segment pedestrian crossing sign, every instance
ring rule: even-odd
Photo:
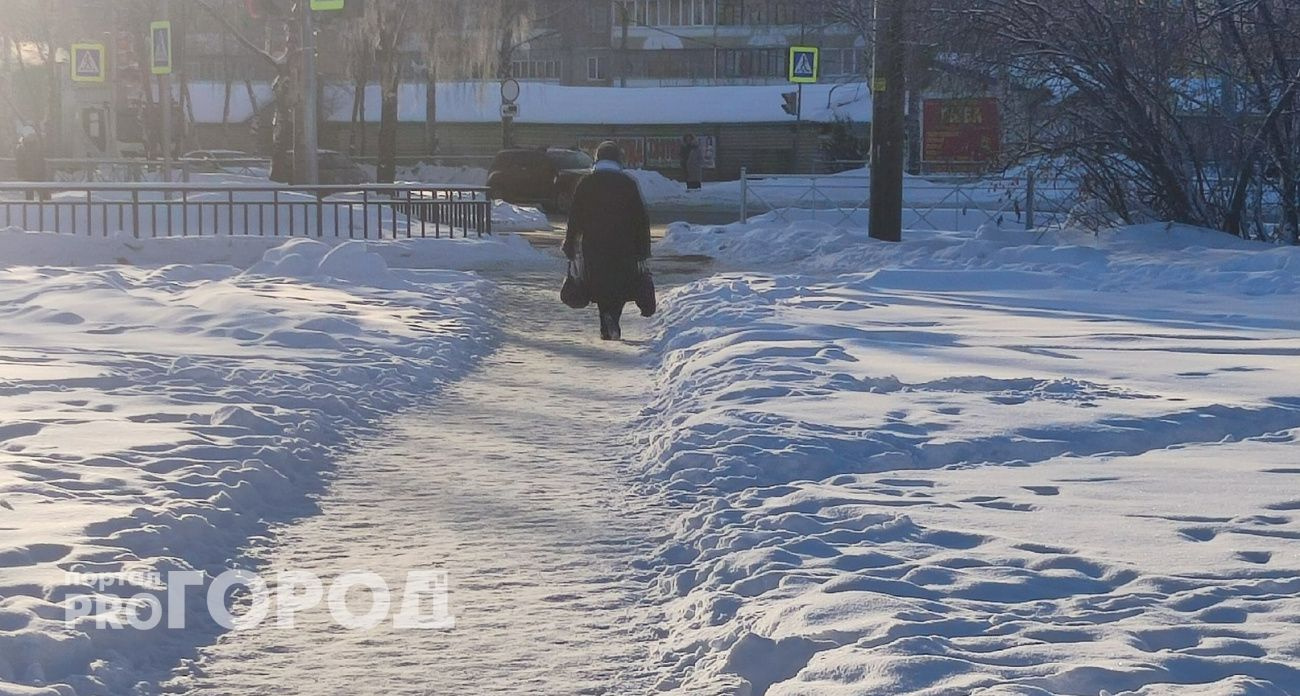
[[[819,71],[819,47],[793,46],[789,50],[789,75],[788,80],[792,83],[818,83]]]
[[[103,44],[72,44],[70,60],[71,68],[71,79],[75,82],[105,82],[106,78],[105,61],[105,48]]]
[[[157,21],[151,23],[151,72],[155,75],[166,75],[173,73],[172,29],[170,21]]]

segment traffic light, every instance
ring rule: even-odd
[[[799,95],[797,91],[791,91],[782,93],[783,102],[782,110],[792,116],[799,116]]]

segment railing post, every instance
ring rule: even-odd
[[[748,217],[748,192],[747,167],[742,167],[740,173],[740,184],[741,188],[740,205],[740,222],[743,224],[747,223]]]
[[[1032,169],[1027,173],[1026,190],[1025,219],[1025,229],[1030,230],[1034,229],[1036,225],[1036,174]]]

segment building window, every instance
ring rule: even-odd
[[[592,56],[587,58],[587,79],[590,81],[603,81],[605,78],[603,60],[597,56]]]
[[[727,49],[719,54],[719,71],[724,77],[735,78],[780,78],[785,76],[786,64],[786,51],[782,49]]]
[[[556,59],[522,59],[511,62],[511,76],[517,79],[548,80],[555,80],[560,78],[560,61]]]
[[[629,24],[644,26],[703,26],[712,25],[715,21],[715,3],[720,0],[622,0],[616,7],[621,16],[625,13]]]
[[[732,26],[744,24],[744,0],[719,0],[718,9],[718,25]]]
[[[602,33],[610,31],[611,27],[611,15],[608,8],[600,3],[594,3],[588,8],[587,17],[591,32]]]
[[[822,51],[821,65],[823,74],[829,76],[854,76],[863,74],[866,62],[862,49],[858,48],[842,48],[840,49],[826,49]]]

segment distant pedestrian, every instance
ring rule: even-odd
[[[43,182],[48,181],[48,168],[44,143],[35,129],[26,125],[15,149],[16,176],[20,181],[33,182]],[[39,197],[43,200],[47,198],[47,194],[29,190],[26,195],[27,200],[33,200]]]
[[[563,250],[568,259],[578,262],[582,283],[587,295],[599,308],[601,339],[618,341],[621,337],[620,319],[626,303],[638,301],[638,293],[644,291],[651,243],[648,214],[636,182],[622,171],[623,153],[617,144],[607,141],[598,147],[592,172],[584,177],[575,188]],[[643,314],[650,310],[643,306]]]
[[[702,188],[703,165],[703,153],[696,137],[692,134],[688,134],[683,137],[680,153],[680,163],[687,186],[687,190],[698,190]]]

